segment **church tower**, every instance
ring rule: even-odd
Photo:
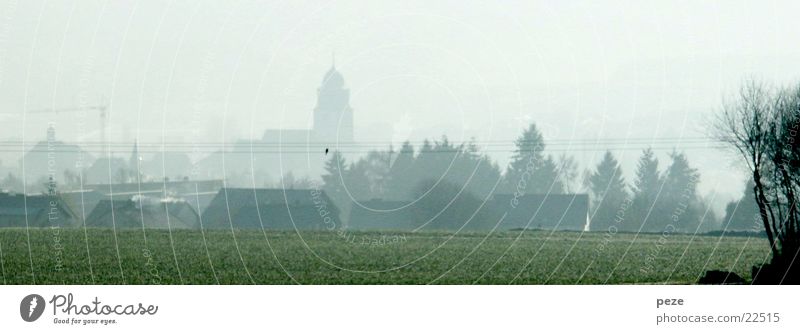
[[[141,176],[141,157],[139,153],[138,143],[138,139],[135,139],[132,151],[130,158],[128,162],[131,173],[135,173]],[[140,177],[134,181],[138,181],[142,178]]]
[[[335,69],[335,62],[330,69],[325,75],[318,91],[317,103],[314,112],[314,120],[313,129],[315,140],[335,145],[337,142],[342,143],[348,143],[352,142],[354,138],[353,121],[353,111],[349,104],[349,89],[345,88],[343,76]]]
[[[47,132],[46,139],[48,143],[54,143],[56,139],[55,136],[55,129],[53,125],[51,123],[48,127]]]

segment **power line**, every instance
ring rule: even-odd
[[[399,150],[389,142],[364,142],[342,143],[308,142],[240,142],[236,143],[208,142],[189,143],[185,142],[139,142],[138,147],[139,153],[215,153],[236,154],[301,154],[316,153],[321,149],[327,148],[344,153],[368,153],[374,151],[384,151],[392,147],[395,153]],[[693,138],[659,138],[643,140],[639,138],[632,140],[621,138],[610,138],[594,140],[588,139],[545,141],[546,151],[565,152],[589,152],[611,150],[637,150],[649,148],[655,150],[713,150],[725,148],[722,141],[703,137]],[[129,143],[120,143],[82,142],[77,145],[69,145],[59,142],[52,145],[42,146],[40,142],[32,146],[20,141],[0,141],[0,152],[13,153],[39,152],[44,153],[75,153],[79,151],[91,153],[102,153],[108,151],[117,153],[130,152],[134,147]],[[460,144],[449,143],[453,149],[434,149],[432,153],[458,153],[469,145],[474,146],[482,153],[507,153],[517,151],[517,141],[474,141]]]
[[[655,151],[668,150],[717,150],[726,148],[727,146],[715,145],[713,146],[629,146],[607,147],[584,147],[562,148],[548,149],[545,151],[556,152],[591,152],[611,150],[611,151],[628,150],[636,150],[651,149]],[[166,153],[216,153],[228,155],[241,154],[315,154],[324,152],[324,149],[320,150],[298,150],[294,149],[280,150],[242,150],[232,151],[210,150],[182,150],[178,149],[158,150],[144,150],[140,149],[138,153],[151,153],[155,154]],[[19,148],[17,149],[0,149],[0,152],[9,153],[79,153],[75,150],[48,150],[44,149],[26,150]],[[476,153],[509,153],[516,152],[516,149],[484,149]],[[375,149],[351,150],[353,149],[339,150],[333,148],[334,151],[342,153],[368,153],[378,151]],[[439,154],[465,152],[462,150],[449,149],[447,150],[433,150],[425,153],[435,153]],[[98,149],[99,150],[81,150],[85,153],[98,153],[107,151]],[[111,150],[110,153],[122,153],[129,154],[131,151],[119,151]]]
[[[398,143],[387,141],[361,141],[357,142],[315,141],[256,141],[222,142],[185,142],[171,141],[149,142],[138,142],[139,147],[251,147],[282,147],[313,146],[366,147],[394,146]],[[707,137],[687,137],[683,138],[614,138],[592,139],[588,138],[580,139],[563,139],[545,140],[544,145],[549,146],[582,145],[615,144],[683,144],[706,143],[719,143],[724,141]],[[473,140],[460,143],[448,142],[452,146],[468,145],[483,146],[514,146],[518,143],[527,143],[523,141],[509,140]],[[119,147],[132,148],[134,144],[127,142],[107,142],[88,141],[71,144],[56,141],[53,145],[78,145],[84,147]],[[44,141],[29,141],[23,142],[18,140],[12,141],[0,141],[0,146],[16,146],[32,144],[47,143]],[[426,141],[408,141],[412,145],[424,145]],[[440,141],[427,141],[430,144],[443,143]]]
[[[138,142],[138,153],[164,153],[249,154],[315,154],[328,148],[343,153],[368,153],[374,151],[385,151],[391,147],[395,153],[399,150],[395,143],[388,141],[330,142],[275,142],[253,141],[227,142],[192,142],[163,141],[159,142]],[[547,151],[556,152],[590,152],[610,150],[639,150],[649,148],[655,150],[715,150],[725,148],[724,141],[708,137],[662,137],[658,138],[632,137],[630,138],[583,138],[546,140],[544,144]],[[24,142],[16,140],[0,141],[0,152],[11,153],[26,153],[30,152],[51,153],[75,153],[79,151],[91,153],[103,153],[107,151],[118,153],[128,153],[134,148],[131,142],[110,142],[106,143],[95,141],[79,142],[75,144],[68,144],[61,142],[48,143],[43,141],[37,142]],[[479,149],[479,153],[509,153],[517,151],[517,144],[527,144],[523,141],[495,140],[475,140],[462,143],[447,142],[453,149],[435,149],[429,152],[442,154],[447,153],[457,153],[469,146],[474,146]],[[426,141],[414,141],[416,148],[425,145]],[[427,143],[435,147],[443,141],[427,141]]]

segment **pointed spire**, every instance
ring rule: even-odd
[[[56,140],[55,137],[55,129],[53,123],[50,123],[47,130],[47,141],[49,142],[53,142]]]
[[[134,170],[138,171],[139,164],[141,157],[140,159],[138,148],[138,138],[136,138],[134,142],[134,144],[131,156],[129,162],[130,168]]]

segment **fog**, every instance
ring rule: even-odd
[[[444,135],[457,144],[471,139],[504,169],[513,148],[512,142],[533,121],[543,133],[549,153],[573,155],[581,170],[595,166],[607,148],[615,152],[629,181],[642,148],[651,147],[664,162],[669,151],[684,151],[701,175],[700,193],[710,197],[718,212],[726,202],[741,196],[746,177],[733,158],[708,138],[707,124],[726,96],[731,96],[745,79],[755,78],[780,86],[800,82],[800,27],[796,19],[800,4],[793,1],[610,1],[581,3],[569,1],[519,1],[500,6],[487,3],[404,1],[393,4],[343,0],[335,3],[252,1],[234,3],[186,1],[29,1],[0,2],[0,141],[20,145],[2,145],[0,168],[16,168],[24,150],[44,138],[49,123],[55,127],[59,140],[77,144],[101,140],[100,122],[96,112],[35,114],[25,111],[108,104],[107,139],[120,145],[122,155],[127,158],[134,141],[165,147],[182,143],[220,143],[261,138],[266,129],[307,129],[312,126],[317,94],[325,73],[335,64],[350,92],[355,141],[368,148],[380,149]],[[307,152],[308,159],[326,159],[322,152]]]

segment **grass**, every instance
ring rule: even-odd
[[[3,284],[369,284],[649,284],[653,283],[692,284],[708,269],[732,270],[748,280],[751,266],[764,262],[769,253],[765,239],[756,237],[722,237],[679,235],[650,235],[530,231],[523,232],[481,233],[409,232],[267,231],[243,231],[151,230],[69,229],[46,229],[0,229],[0,264]]]

